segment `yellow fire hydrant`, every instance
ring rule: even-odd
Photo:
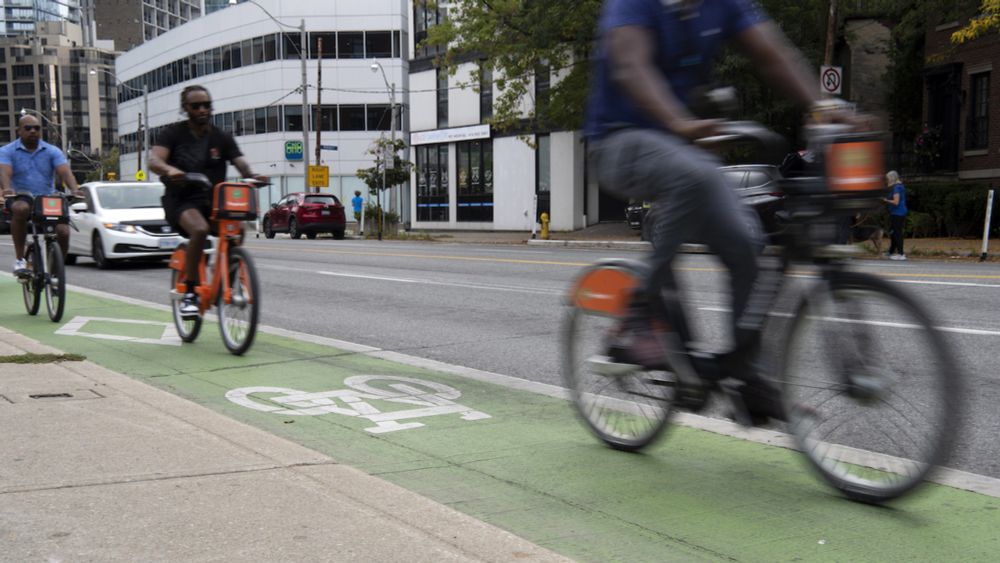
[[[540,238],[544,240],[549,240],[549,217],[548,213],[543,212],[540,216],[541,227]]]

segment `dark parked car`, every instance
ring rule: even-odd
[[[733,165],[719,168],[721,172],[730,182],[745,204],[753,208],[760,219],[765,233],[777,232],[778,226],[775,214],[782,209],[782,201],[784,197],[779,185],[782,174],[779,167],[771,165]],[[626,212],[628,221],[632,228],[642,229],[642,240],[648,240],[652,238],[651,226],[655,219],[655,212],[650,204],[645,202],[630,202]]]
[[[263,230],[267,238],[273,238],[277,232],[286,232],[295,240],[304,234],[310,239],[316,238],[317,234],[323,232],[331,233],[335,239],[343,239],[346,225],[345,210],[338,198],[331,194],[298,192],[286,195],[278,202],[272,205],[263,218]]]

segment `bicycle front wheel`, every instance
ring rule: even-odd
[[[177,332],[182,341],[188,343],[193,342],[197,337],[200,332],[203,320],[201,316],[194,318],[184,318],[180,311],[180,298],[183,294],[186,281],[183,271],[171,268],[171,291],[173,292],[171,301],[172,315]],[[186,249],[186,244],[183,243],[177,247],[181,249]]]
[[[632,291],[640,283],[639,264],[620,260],[599,263],[585,271],[574,284],[562,331],[563,378],[579,415],[594,434],[612,448],[627,451],[637,451],[655,440],[667,425],[676,389],[676,374],[667,365],[660,369],[649,369],[637,365],[625,368],[613,364],[608,356],[609,345],[616,332],[620,330]]]
[[[249,254],[242,247],[230,247],[227,272],[230,294],[228,301],[221,291],[217,302],[220,330],[225,346],[233,355],[241,355],[247,351],[252,344],[256,332],[260,307],[260,293],[256,271]]]
[[[59,322],[63,316],[65,301],[65,268],[62,252],[58,244],[46,244],[47,269],[44,281],[44,287],[48,316],[52,322]]]
[[[875,503],[903,496],[924,481],[934,466],[946,459],[959,420],[961,373],[942,334],[934,326],[927,312],[910,296],[895,285],[864,273],[840,272],[802,302],[791,325],[781,374],[789,424],[799,448],[821,477],[852,500]]]
[[[41,289],[40,278],[37,274],[38,270],[42,267],[38,256],[36,256],[36,246],[34,242],[30,242],[26,245],[24,257],[27,263],[29,275],[26,279],[21,280],[24,303],[28,314],[33,316],[37,314],[40,306]]]

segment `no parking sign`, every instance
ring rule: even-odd
[[[820,77],[820,84],[822,92],[826,94],[841,94],[842,90],[842,67],[836,66],[821,66]]]

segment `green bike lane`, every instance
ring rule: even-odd
[[[91,361],[323,453],[572,558],[584,561],[783,561],[994,560],[1000,544],[995,532],[1000,526],[1000,499],[931,483],[913,496],[882,508],[848,502],[817,480],[794,451],[677,425],[643,454],[628,454],[604,448],[576,419],[566,400],[510,386],[380,358],[374,353],[269,333],[259,334],[253,347],[243,358],[227,354],[214,322],[206,322],[196,343],[179,345],[165,310],[70,290],[64,320],[54,324],[45,317],[44,302],[38,317],[26,316],[16,282],[0,280],[0,325],[64,351],[84,355]]]

